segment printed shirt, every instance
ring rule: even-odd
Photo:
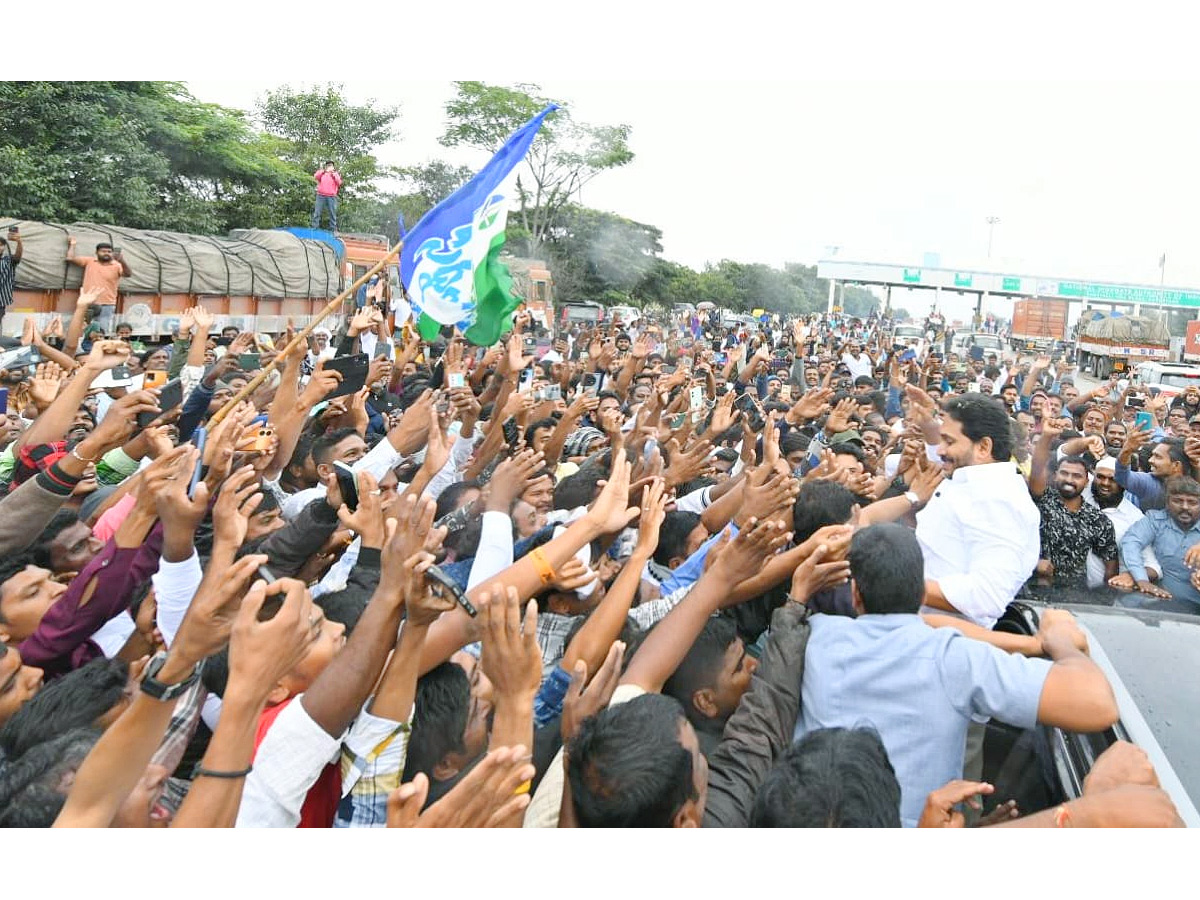
[[[1040,530],[1041,558],[1049,560],[1054,568],[1054,585],[1064,587],[1087,588],[1087,558],[1090,550],[1104,562],[1118,559],[1114,524],[1100,509],[1085,502],[1077,513],[1073,513],[1066,508],[1058,489],[1048,485],[1036,504],[1041,517]]]

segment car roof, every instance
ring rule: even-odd
[[[1133,741],[1146,750],[1159,773],[1160,780],[1179,805],[1179,800],[1167,783],[1175,782],[1191,801],[1191,810],[1180,809],[1180,814],[1190,825],[1200,826],[1200,736],[1200,620],[1200,616],[1144,610],[1074,604],[1054,604],[1073,613],[1088,635],[1090,656],[1107,674],[1118,700],[1122,722]]]

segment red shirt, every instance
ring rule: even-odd
[[[299,828],[332,828],[341,795],[341,771],[338,763],[332,763],[326,766],[308,793],[301,809]],[[254,747],[255,755],[274,721],[294,698],[291,698],[283,703],[265,708],[260,717],[255,737]]]

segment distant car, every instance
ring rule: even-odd
[[[1087,638],[1090,658],[1104,671],[1113,689],[1119,709],[1119,722],[1102,733],[1082,734],[1044,726],[1026,732],[994,720],[988,723],[985,736],[983,780],[996,785],[996,791],[986,800],[985,809],[1012,798],[1024,814],[1048,808],[1081,796],[1084,779],[1098,756],[1115,741],[1126,740],[1146,751],[1164,791],[1170,796],[1186,825],[1200,828],[1200,694],[1194,686],[1200,681],[1200,656],[1194,651],[1200,640],[1200,616],[1077,604],[1054,604],[1073,613]],[[1036,634],[1042,604],[1016,602],[1002,621],[1004,630]]]
[[[565,324],[582,323],[596,323],[604,320],[606,316],[606,308],[598,303],[588,301],[567,302],[561,305],[560,321]]]
[[[970,347],[973,344],[983,349],[985,357],[994,354],[998,357],[1002,356],[1007,348],[1003,340],[996,334],[977,332],[960,332],[953,337],[951,345],[951,353],[955,353],[962,357],[968,356]]]
[[[1141,387],[1154,395],[1172,398],[1181,394],[1188,386],[1200,387],[1200,365],[1166,362],[1146,362],[1135,366],[1134,375]]]
[[[676,303],[671,307],[674,314],[685,314],[690,316],[696,312],[696,305],[689,303]]]
[[[894,344],[899,344],[913,349],[919,357],[923,356],[926,343],[926,336],[924,328],[918,324],[909,323],[894,326],[892,333],[892,340]]]

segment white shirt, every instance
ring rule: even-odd
[[[960,467],[939,488],[931,502],[918,513],[916,534],[924,557],[926,579],[936,581],[949,603],[967,618],[986,628],[992,627],[1038,564],[1040,549],[1040,515],[1029,494],[1025,480],[1012,462]]]
[[[1129,527],[1145,516],[1134,504],[1126,493],[1118,506],[1101,509],[1113,524],[1116,541],[1119,544],[1122,537]],[[1088,587],[1092,590],[1105,584],[1105,564],[1094,552],[1089,551],[1086,564]],[[1143,566],[1161,573],[1162,569],[1151,545],[1147,544],[1143,550]],[[1097,507],[1090,483],[1083,495],[1085,502]],[[1127,571],[1122,563],[1119,571]]]
[[[355,473],[367,471],[378,481],[383,479],[389,471],[404,461],[405,456],[397,451],[386,437],[381,440],[355,464],[351,467]],[[283,504],[281,512],[286,520],[291,521],[313,500],[326,495],[326,489],[323,484],[300,491],[293,495]],[[402,490],[407,485],[398,485],[398,490]]]
[[[862,351],[858,357],[854,357],[848,353],[844,353],[841,358],[842,363],[847,366],[850,371],[852,377],[856,378],[864,376],[871,377],[873,372],[873,364],[869,355]]]

